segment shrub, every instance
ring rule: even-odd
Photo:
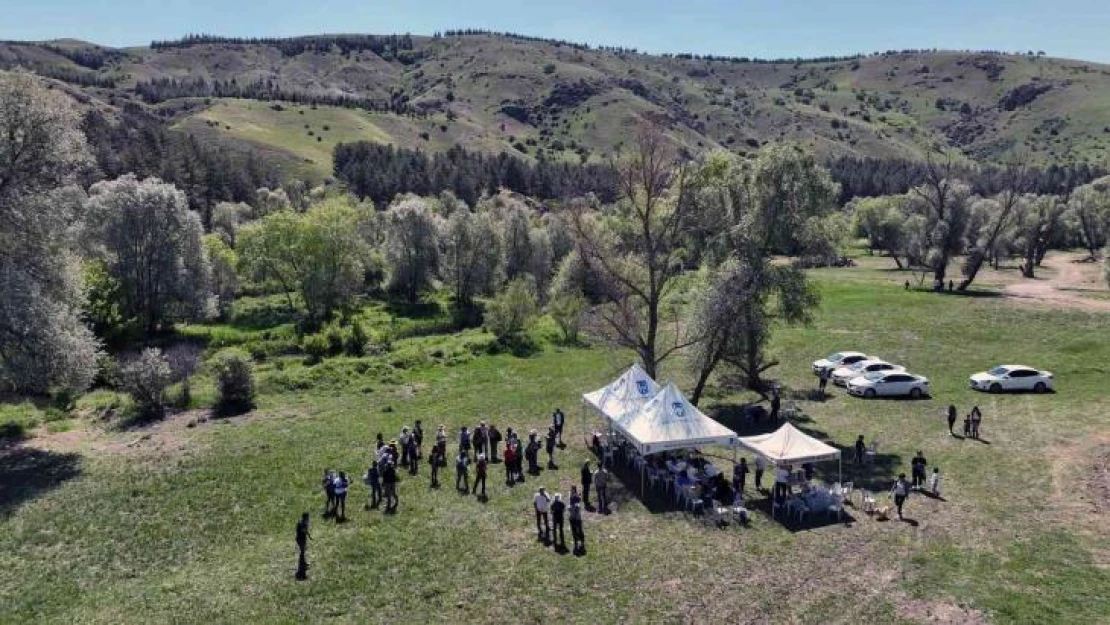
[[[549,74],[547,75],[553,74],[556,70],[556,65],[549,63],[543,66],[543,70],[544,74]]]
[[[346,337],[345,352],[349,355],[358,357],[364,355],[368,337],[360,322],[356,319],[352,324],[349,334]]]
[[[312,334],[303,338],[301,346],[307,357],[307,364],[313,365],[321,362],[328,352],[328,342],[326,338],[319,334]]]
[[[504,345],[511,345],[520,341],[535,322],[537,311],[537,296],[534,281],[529,275],[511,281],[506,289],[489,302],[484,316],[486,328]]]
[[[580,293],[562,293],[554,298],[549,304],[549,312],[553,320],[558,324],[563,335],[563,340],[568,344],[577,343],[581,322],[582,313],[585,307],[585,299]]]
[[[345,337],[343,330],[340,326],[334,324],[329,326],[324,330],[324,335],[327,341],[329,355],[339,355],[344,351]]]
[[[134,360],[121,368],[121,377],[124,388],[133,399],[140,415],[145,418],[160,418],[165,413],[165,392],[172,379],[172,369],[158,348],[147,348]]]
[[[237,414],[248,410],[253,407],[254,389],[254,378],[253,367],[249,355],[242,350],[231,348],[220,351],[212,360],[212,369],[216,377],[218,398],[216,407],[219,412],[227,414]]]

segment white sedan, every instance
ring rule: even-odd
[[[871,373],[851,379],[848,383],[847,390],[850,395],[872,398],[882,396],[919,398],[929,394],[929,384],[927,378],[917,375],[902,371],[881,371]]]
[[[969,382],[971,389],[994,392],[1025,390],[1039,393],[1054,389],[1054,379],[1051,372],[1037,370],[1030,367],[1018,365],[999,365],[986,372],[976,373],[970,377]]]
[[[828,369],[832,370],[842,366],[846,366],[868,359],[868,356],[860,352],[848,351],[832,353],[826,358],[817,360],[812,363],[812,370],[815,375],[819,375],[823,369]]]
[[[905,371],[904,367],[890,363],[877,359],[870,359],[861,361],[848,366],[843,366],[838,368],[833,371],[831,379],[834,384],[840,386],[846,386],[850,379],[871,373],[882,371]]]

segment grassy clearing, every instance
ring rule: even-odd
[[[827,402],[804,402],[799,426],[847,447],[859,433],[882,440],[877,468],[847,475],[858,483],[885,487],[919,448],[946,475],[945,502],[913,496],[906,510],[918,525],[876,522],[853,510],[851,523],[794,532],[758,513],[751,528],[718,531],[639,499],[635,482],[618,488],[613,516],[587,515],[587,557],[560,556],[536,544],[529,513],[531,495],[538,484],[567,493],[584,458],[577,395],[606,381],[630,362],[626,353],[551,345],[530,359],[488,352],[489,337],[478,331],[400,339],[386,358],[334,358],[308,368],[299,356],[274,356],[259,364],[259,406],[247,416],[186,427],[176,419],[150,429],[156,442],[74,453],[65,443],[77,431],[32,439],[35,460],[17,465],[6,455],[0,470],[0,621],[134,622],[275,621],[516,621],[919,622],[946,615],[950,622],[1095,623],[1110,619],[1108,539],[1098,528],[1099,491],[1091,481],[1090,466],[1110,445],[1110,425],[1101,406],[1110,347],[1106,315],[1020,308],[1004,298],[943,296],[900,289],[903,276],[869,264],[861,268],[816,271],[825,301],[813,326],[779,331],[773,349],[782,383],[802,397],[814,385],[808,362],[836,349],[859,348],[902,363],[932,379],[936,398],[917,402],[852,400],[837,390]],[[400,485],[400,515],[362,512],[363,487],[353,488],[349,524],[322,522],[317,480],[324,466],[362,474],[375,432],[391,436],[415,419],[457,427],[484,419],[518,428],[544,427],[555,405],[571,415],[569,448],[556,458],[561,468],[510,490],[502,484],[500,465],[492,466],[489,503],[455,494],[448,470],[443,490],[427,488],[427,466]],[[980,395],[966,389],[966,375],[1005,359],[1053,369],[1061,390],[1055,395]],[[949,437],[940,414],[950,401],[963,411],[981,405],[987,444]],[[314,511],[310,581],[295,583],[292,526],[301,510]],[[716,387],[703,406],[720,413],[749,398]],[[687,380],[676,362],[662,376]],[[87,434],[131,440],[137,432]],[[16,488],[12,479],[38,476]],[[104,394],[82,402],[109,402]]]

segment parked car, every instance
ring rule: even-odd
[[[834,384],[840,386],[846,386],[850,379],[870,373],[881,371],[905,371],[904,367],[878,359],[869,359],[857,362],[851,365],[839,367],[833,371],[831,380]]]
[[[897,397],[906,396],[914,398],[919,398],[929,394],[929,384],[927,378],[904,371],[878,371],[854,378],[848,381],[847,390],[850,395],[872,398],[881,396],[888,397]]]
[[[970,387],[975,390],[995,392],[1022,390],[1037,392],[1045,392],[1054,389],[1054,380],[1052,372],[1037,370],[1023,365],[999,365],[985,372],[973,374],[969,379]]]
[[[819,375],[822,369],[834,369],[868,359],[868,356],[860,352],[850,351],[832,353],[826,358],[817,360],[812,363],[812,368],[814,375]]]

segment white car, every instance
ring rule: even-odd
[[[1054,380],[1052,372],[1036,370],[1030,367],[1018,365],[999,365],[986,372],[977,373],[969,377],[969,384],[972,389],[997,393],[1003,391],[1026,390],[1040,393],[1054,389]]]
[[[826,358],[817,360],[812,363],[812,370],[815,375],[819,375],[823,369],[834,369],[868,359],[868,356],[860,352],[848,351],[832,353]]]
[[[897,365],[878,359],[867,359],[848,366],[843,366],[834,370],[831,377],[833,384],[840,386],[846,386],[850,379],[871,373],[882,371],[905,371],[904,367]]]
[[[929,394],[929,384],[927,378],[904,371],[878,371],[848,380],[847,390],[850,395],[872,398],[881,396],[888,397],[901,397],[906,396],[917,399]]]

